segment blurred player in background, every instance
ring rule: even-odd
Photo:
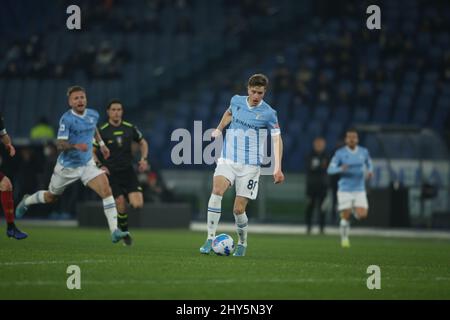
[[[10,238],[14,238],[18,240],[26,239],[28,235],[17,228],[14,221],[15,220],[14,211],[13,188],[10,179],[1,172],[0,173],[0,191],[1,193],[0,197],[2,206],[5,216],[7,223],[7,236]],[[0,114],[0,134],[1,140],[5,147],[8,152],[9,156],[14,157],[16,152],[11,140],[5,128],[4,121],[2,114]]]
[[[325,151],[326,143],[324,139],[320,137],[316,137],[313,142],[313,149],[307,158],[306,165],[307,163],[307,176],[306,191],[308,199],[308,203],[306,211],[307,234],[311,234],[313,212],[317,208],[319,212],[319,219],[320,233],[324,234],[325,218],[325,212],[322,208],[328,190],[327,169],[329,162],[329,158]]]
[[[30,196],[26,194],[15,210],[18,218],[22,217],[31,205],[42,203],[55,203],[67,187],[71,184],[81,179],[82,183],[90,188],[98,194],[103,200],[103,205],[111,233],[112,241],[114,243],[127,236],[129,232],[123,232],[117,228],[117,210],[110,186],[105,172],[96,167],[92,154],[92,145],[94,136],[100,146],[101,151],[105,158],[109,158],[109,150],[101,139],[96,127],[99,115],[97,111],[86,108],[87,102],[86,96],[84,88],[77,86],[71,86],[67,92],[68,100],[71,110],[67,111],[61,118],[57,138],[57,146],[58,150],[62,151],[58,158],[49,186],[49,190],[42,190],[37,192]]]
[[[342,247],[346,248],[350,247],[349,237],[350,225],[350,219],[352,212],[357,220],[367,218],[368,210],[368,202],[365,187],[365,182],[366,178],[370,179],[373,175],[373,165],[369,153],[367,149],[358,145],[358,132],[354,129],[350,129],[346,131],[345,144],[347,145],[338,149],[332,159],[328,168],[328,174],[340,174],[337,196],[338,200],[338,209],[341,214],[340,226],[341,242]]]
[[[273,175],[275,183],[280,183],[284,181],[284,176],[281,169],[282,151],[282,141],[276,111],[271,108],[263,99],[268,86],[268,80],[266,76],[261,74],[254,74],[248,81],[248,96],[233,96],[229,107],[224,114],[217,128],[212,134],[215,138],[219,137],[226,126],[231,123],[224,142],[221,156],[218,160],[213,180],[213,189],[208,203],[207,224],[208,233],[206,242],[200,249],[201,254],[209,254],[221,214],[221,202],[224,194],[231,185],[236,184],[236,196],[233,209],[239,240],[233,256],[245,256],[247,245],[247,239],[248,219],[246,213],[246,209],[249,199],[253,200],[257,198],[260,168],[266,135],[260,136],[261,128],[270,130],[273,142],[273,152],[275,156],[275,161]],[[242,131],[242,135],[236,133]],[[239,142],[234,143],[235,139]]]
[[[97,154],[98,144],[94,142],[94,158],[98,166],[108,174],[113,194],[115,199],[118,212],[118,226],[123,231],[128,231],[128,215],[126,211],[127,207],[126,200],[134,208],[143,208],[143,199],[142,188],[139,183],[136,174],[132,165],[133,161],[132,146],[133,141],[139,144],[141,157],[138,164],[138,171],[143,172],[149,169],[148,160],[148,144],[141,133],[136,126],[122,119],[124,110],[122,103],[118,100],[112,100],[107,107],[108,121],[99,127],[99,132],[101,137],[106,143],[110,151],[110,157],[106,159]],[[127,245],[132,245],[132,238],[128,234],[124,239],[124,243]]]

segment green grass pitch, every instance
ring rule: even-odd
[[[135,244],[131,247],[111,243],[107,229],[52,228],[28,227],[29,238],[23,241],[10,240],[4,236],[0,238],[0,299],[232,299],[450,299],[450,240],[401,239],[352,236],[352,248],[342,249],[336,236],[306,236],[249,234],[249,246],[246,257],[241,258],[199,255],[199,248],[206,234],[181,230],[133,230]],[[381,290],[369,290],[366,285],[368,265],[378,265],[381,269]],[[81,290],[68,290],[66,284],[68,276],[66,272],[69,265],[78,265],[81,270]]]

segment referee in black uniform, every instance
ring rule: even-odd
[[[126,199],[133,208],[143,208],[143,197],[142,190],[133,167],[132,145],[133,141],[139,143],[141,157],[138,166],[139,172],[144,172],[149,168],[147,159],[148,155],[148,145],[142,134],[136,126],[122,119],[124,110],[121,101],[117,100],[112,100],[107,107],[108,121],[99,126],[99,131],[102,138],[105,142],[110,151],[110,156],[106,161],[97,151],[99,146],[94,143],[94,157],[98,166],[108,174],[114,198],[116,202],[118,213],[118,226],[123,231],[128,231],[128,216],[126,210],[127,208]],[[123,239],[126,245],[132,245],[131,235]]]

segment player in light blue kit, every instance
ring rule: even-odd
[[[229,187],[235,184],[236,194],[233,211],[239,240],[233,256],[245,256],[247,245],[247,239],[248,219],[245,211],[249,200],[253,200],[257,197],[260,172],[265,142],[269,130],[273,141],[274,166],[273,171],[274,183],[281,183],[285,179],[281,169],[282,151],[282,141],[276,113],[263,99],[268,85],[268,80],[266,76],[261,74],[254,74],[248,81],[248,96],[233,96],[229,107],[223,116],[217,128],[211,135],[215,138],[219,137],[226,126],[231,123],[228,129],[223,147],[221,156],[218,160],[213,180],[213,189],[208,203],[207,222],[207,239],[200,249],[201,254],[209,254],[221,214],[221,205],[222,197]]]
[[[367,149],[358,145],[358,132],[352,128],[346,131],[345,146],[337,150],[330,163],[328,169],[328,174],[340,174],[337,196],[338,200],[338,209],[341,213],[340,230],[342,247],[346,248],[350,247],[349,236],[350,224],[349,220],[353,210],[356,219],[363,219],[367,217],[368,211],[368,203],[365,188],[365,182],[366,176],[369,180],[373,175],[373,168],[371,159]]]
[[[86,96],[84,88],[77,86],[72,86],[67,90],[68,102],[71,108],[62,116],[60,121],[57,139],[57,144],[58,150],[62,151],[58,158],[50,183],[48,191],[41,190],[30,196],[26,195],[18,205],[16,209],[16,217],[21,218],[31,205],[42,203],[52,203],[58,200],[59,197],[69,185],[81,179],[82,183],[90,188],[98,194],[103,200],[104,211],[106,216],[111,233],[112,242],[115,243],[130,234],[127,232],[122,232],[117,226],[117,211],[115,203],[109,183],[105,173],[96,166],[92,156],[92,145],[94,136],[100,147],[101,151],[106,159],[109,157],[109,149],[106,147],[99,134],[96,127],[99,116],[98,112],[92,109],[86,108],[87,102]]]

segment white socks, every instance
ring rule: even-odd
[[[239,244],[240,244],[246,247],[247,245],[248,222],[248,218],[245,212],[242,214],[234,214],[236,225],[237,233],[239,237]]]
[[[348,240],[349,233],[350,227],[350,223],[349,221],[342,218],[341,217],[340,224],[340,230],[341,240]]]
[[[44,195],[46,191],[43,190],[39,191],[38,191],[32,195],[25,199],[25,206],[27,207],[31,205],[38,204],[44,204],[45,202],[45,200]]]
[[[111,233],[118,228],[117,221],[117,211],[115,201],[112,195],[108,197],[103,199],[103,205],[105,216],[106,216]]]
[[[220,218],[221,214],[221,206],[222,196],[211,194],[208,204],[207,222],[208,238],[209,239],[214,239]]]

